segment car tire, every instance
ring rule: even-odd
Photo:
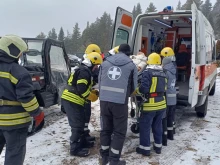
[[[196,110],[197,117],[202,118],[203,118],[207,115],[208,103],[208,96],[207,96],[205,101],[203,105],[196,107],[195,108],[195,112]]]
[[[212,87],[212,88],[209,93],[210,96],[214,96],[216,87],[216,81],[213,86]]]

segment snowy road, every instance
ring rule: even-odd
[[[144,157],[135,153],[135,149],[138,145],[139,140],[137,136],[131,133],[130,126],[128,127],[128,131],[122,155],[122,159],[127,160],[127,165],[206,165],[219,165],[220,163],[220,106],[218,101],[220,100],[220,79],[217,80],[216,92],[215,96],[209,98],[208,115],[203,119],[198,119],[193,110],[177,110],[177,116],[178,122],[174,141],[168,141],[168,146],[163,148],[161,155],[156,155],[152,150],[152,156],[148,157]],[[92,105],[93,109],[91,122],[89,126],[91,131],[91,134],[96,136],[98,140],[95,147],[91,151],[91,155],[87,158],[81,158],[71,157],[68,152],[69,148],[69,143],[70,129],[66,117],[60,112],[60,108],[56,106],[46,110],[46,120],[47,122],[44,129],[40,132],[31,137],[28,138],[27,143],[27,153],[24,165],[99,165],[99,153],[98,155],[99,147],[99,132],[100,128],[99,123],[99,104],[97,102]],[[0,160],[0,164],[3,164],[5,156],[1,155]],[[129,119],[129,125],[132,123],[132,119]]]

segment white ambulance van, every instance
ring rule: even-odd
[[[133,54],[137,54],[140,50],[148,56],[152,52],[160,53],[163,47],[171,47],[175,52],[177,68],[178,71],[177,76],[177,88],[179,88],[178,97],[178,105],[194,108],[198,117],[205,117],[207,111],[208,99],[209,95],[214,95],[215,91],[215,85],[217,73],[217,68],[215,63],[216,57],[216,48],[214,32],[212,27],[204,15],[199,11],[194,3],[193,3],[190,10],[173,11],[167,10],[169,7],[160,12],[147,13],[138,15],[134,21],[131,13],[119,7],[118,7],[116,12],[114,30],[112,42],[112,48],[123,43],[128,43],[131,47]]]

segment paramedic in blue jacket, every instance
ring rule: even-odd
[[[149,55],[147,63],[148,64],[147,68],[143,71],[142,76],[140,87],[136,89],[137,93],[138,94],[142,94],[146,100],[145,101],[142,106],[142,110],[139,122],[140,132],[140,143],[139,147],[136,148],[136,152],[145,156],[150,156],[151,145],[150,140],[150,136],[151,126],[152,128],[154,140],[154,149],[157,154],[161,154],[162,144],[162,119],[164,115],[166,108],[166,103],[165,94],[167,83],[166,75],[163,71],[162,67],[161,66],[161,60],[160,55],[156,53],[153,53]]]
[[[167,105],[166,116],[163,120],[163,145],[166,146],[167,144],[167,139],[171,140],[175,139],[173,138],[174,132],[174,125],[173,127],[174,122],[175,112],[177,99],[176,96],[176,87],[175,89],[176,83],[176,67],[174,63],[173,64],[174,53],[172,49],[173,48],[165,47],[161,52],[161,56],[163,56],[162,64],[164,71],[166,74],[168,81],[166,95]]]
[[[137,86],[137,74],[138,72],[136,67],[132,60],[129,57],[131,53],[130,46],[126,44],[121,44],[119,47],[119,53],[113,56],[108,57],[103,63],[100,68],[99,79],[99,95],[100,101],[101,115],[101,127],[100,140],[101,146],[100,153],[102,157],[102,164],[104,165],[110,162],[110,165],[123,165],[127,163],[124,161],[120,161],[120,157],[126,135],[127,130],[128,112],[128,97],[133,93]]]

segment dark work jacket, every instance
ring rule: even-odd
[[[28,71],[23,67],[18,64],[16,60],[12,60],[11,58],[8,59],[6,54],[0,52],[0,129],[7,129],[7,130],[19,128],[26,127],[31,123],[31,119],[30,116],[35,116],[39,114],[40,112],[39,105],[35,96],[33,92],[34,88],[33,89],[32,79]],[[6,102],[13,101],[18,105],[2,105],[2,104],[3,99]]]

